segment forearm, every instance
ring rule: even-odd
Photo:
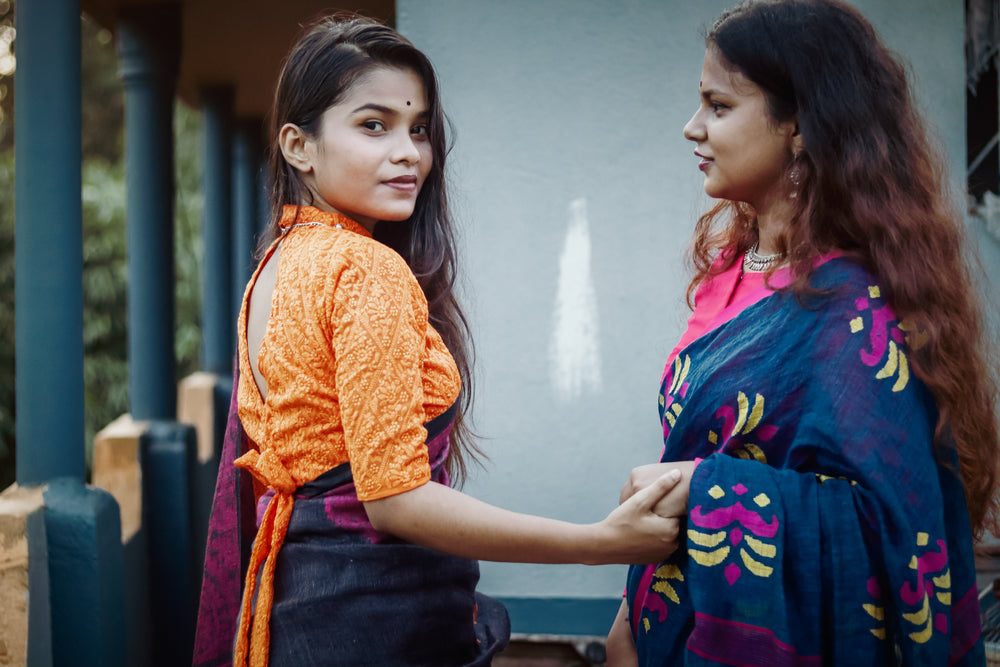
[[[366,512],[375,528],[411,542],[468,558],[508,562],[600,564],[618,562],[612,531],[600,524],[582,525],[514,512],[493,506],[443,485],[431,482],[399,495],[365,503]]]
[[[609,632],[606,643],[607,657],[607,667],[638,667],[638,656],[628,623],[628,607],[627,602],[623,600],[616,617]]]

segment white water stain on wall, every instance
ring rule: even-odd
[[[577,198],[570,202],[568,228],[559,263],[559,272],[554,315],[554,325],[550,349],[550,369],[552,385],[559,399],[565,402],[578,398],[586,391],[598,390],[601,380],[601,370],[599,340],[599,323],[596,294],[591,273],[591,244],[587,214],[587,202],[585,198]]]

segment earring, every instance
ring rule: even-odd
[[[790,171],[788,177],[792,186],[792,190],[789,195],[790,200],[798,197],[798,191],[801,181],[801,174],[798,167],[793,166]]]

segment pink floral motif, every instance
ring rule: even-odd
[[[934,626],[936,630],[943,633],[947,633],[948,625],[947,618],[946,614],[940,612],[935,615],[935,619]]]
[[[730,586],[731,586],[738,580],[741,575],[741,571],[739,567],[735,563],[731,563],[726,566],[724,573],[727,580]]]
[[[948,564],[947,550],[944,540],[937,540],[940,552],[929,552],[924,554],[917,559],[918,582],[914,587],[909,581],[903,585],[900,591],[900,597],[908,605],[916,605],[921,602],[925,594],[931,597],[934,593],[934,586],[929,576],[924,576],[942,571]]]

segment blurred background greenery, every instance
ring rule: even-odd
[[[124,101],[113,35],[84,16],[81,20],[82,40],[82,169],[85,417],[88,471],[94,435],[114,419],[128,411],[126,227],[124,157]],[[0,489],[8,487],[15,479],[15,293],[14,146],[15,8],[13,0],[0,0]],[[175,345],[179,379],[200,368],[200,304],[199,271],[201,252],[200,225],[200,124],[198,113],[178,103],[175,112],[177,198],[175,212],[177,334]]]

